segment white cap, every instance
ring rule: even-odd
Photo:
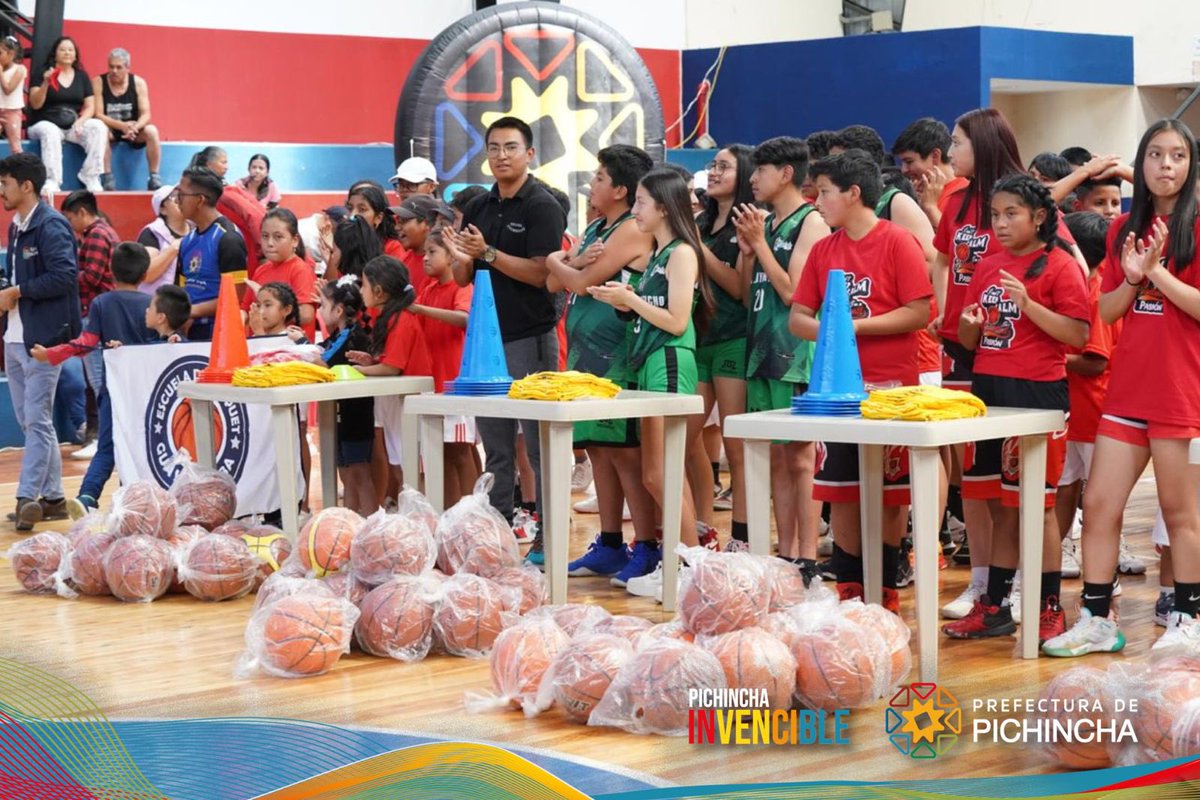
[[[393,182],[401,180],[413,184],[419,184],[425,182],[437,182],[437,172],[432,162],[426,158],[413,156],[406,159],[398,166],[396,173],[392,178]]]
[[[162,186],[153,193],[151,199],[152,209],[156,217],[159,216],[161,207],[166,198],[172,194],[175,188],[174,185],[169,185]]]

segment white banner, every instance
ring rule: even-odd
[[[140,479],[152,480],[168,488],[176,470],[168,464],[180,447],[186,447],[194,455],[196,450],[190,403],[177,396],[178,383],[192,380],[208,363],[210,348],[209,342],[133,345],[105,351],[106,384],[112,403],[114,445],[117,471],[122,485]],[[214,403],[214,426],[215,466],[233,477],[237,484],[237,516],[268,513],[280,508],[269,406]],[[290,344],[285,337],[266,337],[249,340],[250,353],[280,349]],[[297,486],[303,486],[298,463],[296,469]]]

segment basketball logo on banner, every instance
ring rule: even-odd
[[[593,17],[556,4],[529,2],[506,4],[477,12],[446,29],[428,45],[409,74],[398,106],[395,130],[395,163],[415,154],[432,159],[447,198],[466,185],[493,183],[486,157],[485,130],[502,116],[516,116],[532,126],[537,153],[533,175],[566,193],[576,208],[586,208],[585,188],[597,165],[595,153],[611,144],[631,144],[646,149],[657,162],[663,160],[665,131],[661,103],[649,71],[637,53],[616,31]]]

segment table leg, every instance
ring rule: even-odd
[[[919,675],[922,682],[936,682],[938,669],[938,561],[940,524],[938,498],[940,456],[937,448],[909,448],[914,549],[915,559],[916,605],[920,654]]]
[[[436,415],[421,415],[418,422],[423,446],[425,469],[425,494],[435,511],[439,514],[445,510],[444,493],[444,468],[443,417]],[[469,491],[470,487],[463,487]]]
[[[539,427],[541,459],[542,500],[545,513],[542,530],[545,567],[550,589],[550,603],[555,604],[565,603],[567,599],[567,571],[570,540],[570,471],[566,467],[573,462],[573,424],[541,421]]]
[[[297,540],[299,532],[298,521],[298,495],[296,481],[296,470],[299,462],[298,445],[298,421],[295,404],[271,406],[272,425],[276,458],[276,467],[281,507],[282,527],[285,533],[293,542]]]
[[[213,429],[212,421],[213,405],[209,400],[189,399],[191,409],[196,448],[198,452],[193,454],[198,464],[211,468],[214,464],[215,455]]]
[[[1021,437],[1019,459],[1020,481],[1020,561],[1022,572],[1022,599],[1021,652],[1024,659],[1037,659],[1040,650],[1038,641],[1044,524],[1047,442],[1045,434]]]
[[[883,446],[879,445],[859,445],[860,475],[860,517],[862,532],[861,540],[865,598],[866,602],[878,604],[882,602],[882,556]]]
[[[663,610],[669,612],[675,610],[678,587],[678,560],[675,551],[680,541],[684,480],[687,416],[669,416],[664,418],[664,470],[663,493]]]
[[[404,394],[397,397],[401,422],[402,464],[405,484],[415,489],[419,489],[421,485],[420,478],[420,467],[419,424],[416,418],[403,414],[405,398]]]
[[[325,401],[317,403],[322,494],[322,507],[327,508],[338,506],[337,489],[338,491],[336,447],[336,401]]]
[[[765,556],[770,554],[770,516],[771,512],[770,483],[770,441],[743,439],[744,447],[747,527],[750,553]]]

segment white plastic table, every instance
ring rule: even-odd
[[[205,384],[192,381],[178,384],[179,395],[192,401],[198,463],[212,467],[214,456],[211,404],[215,402],[250,404],[266,404],[270,406],[282,516],[282,527],[287,536],[295,542],[299,532],[298,517],[299,498],[293,471],[299,459],[297,404],[318,403],[319,442],[323,506],[337,506],[336,427],[336,400],[396,395],[403,406],[405,396],[432,391],[434,386],[432,377],[370,377],[359,380],[267,388],[237,387],[227,384]],[[419,470],[419,455],[416,426],[402,423],[403,466],[406,479],[415,483]]]
[[[770,471],[769,447],[771,440],[847,443],[859,445],[864,584],[867,602],[878,603],[882,598],[882,541],[883,449],[888,445],[909,447],[917,613],[921,681],[937,680],[938,622],[938,561],[940,521],[938,517],[938,448],[946,445],[1020,436],[1020,541],[1022,580],[1022,611],[1021,650],[1023,658],[1036,658],[1039,650],[1038,631],[1046,458],[1046,434],[1062,430],[1066,421],[1062,412],[990,407],[986,417],[932,422],[891,421],[795,415],[786,409],[726,417],[724,435],[745,440],[745,479],[747,490],[747,517],[751,552],[763,554],[769,553]]]
[[[573,462],[573,426],[574,422],[622,418],[664,417],[663,609],[674,610],[677,587],[677,559],[673,556],[680,537],[687,416],[704,412],[701,396],[640,391],[622,391],[616,398],[563,401],[518,400],[505,397],[479,397],[437,394],[409,398],[403,413],[420,418],[420,428],[424,446],[426,495],[437,511],[444,510],[443,467],[443,416],[452,415],[538,421],[541,456],[544,554],[552,604],[566,602],[570,512],[570,466]]]

